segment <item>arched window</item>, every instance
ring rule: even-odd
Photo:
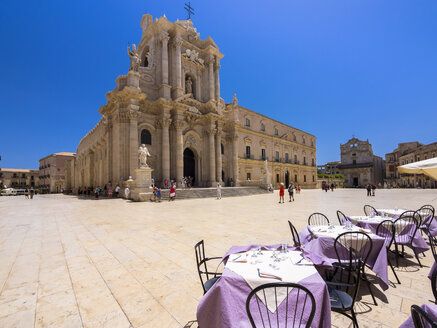
[[[262,122],[261,125],[261,131],[265,131],[265,126]]]
[[[147,129],[143,129],[141,133],[141,144],[149,145],[153,144],[152,143],[151,133]]]

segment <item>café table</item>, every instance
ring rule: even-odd
[[[307,288],[314,296],[316,303],[315,315],[311,327],[331,327],[331,309],[328,289],[326,284],[318,272],[308,253],[302,252],[299,248],[287,247],[285,252],[273,249],[280,248],[279,245],[263,246],[260,253],[257,245],[249,246],[233,246],[223,258],[225,266],[222,276],[203,297],[197,309],[197,319],[199,327],[217,328],[222,327],[251,327],[246,311],[246,301],[249,294],[253,289],[260,285],[280,281],[276,279],[261,278],[258,273],[259,268],[261,273],[271,274],[281,277],[283,282],[291,282],[300,284]],[[258,309],[255,302],[250,306],[255,322],[260,321]],[[285,312],[286,302],[279,302],[278,312],[281,317]],[[269,306],[270,315],[276,317],[275,309]],[[274,252],[281,261],[277,261],[272,257]],[[305,319],[308,311],[304,311]],[[286,298],[283,294],[282,300]],[[275,303],[267,301],[268,304]],[[295,292],[291,289],[290,293]]]
[[[377,209],[378,214],[381,215],[381,213],[385,213],[387,216],[391,217],[396,218],[400,217],[403,213],[411,210],[406,209],[402,209],[397,208],[393,209]]]
[[[395,222],[397,218],[395,217],[370,216],[369,216],[348,216],[349,220],[355,225],[362,228],[369,229],[372,233],[376,233],[377,228],[380,223],[385,220],[389,220]],[[416,232],[414,237],[412,241],[412,246],[415,251],[419,254],[428,251],[429,247],[425,240],[418,229]],[[401,230],[396,232],[400,235],[397,238],[398,241],[404,241],[404,237]],[[395,224],[395,229],[407,228],[403,225],[399,224]],[[409,232],[409,229],[405,230]]]
[[[423,304],[421,307],[430,317],[432,320],[437,321],[437,305],[433,304]],[[403,324],[398,327],[401,328],[415,328],[412,317],[410,316]]]
[[[367,233],[370,237],[372,241],[372,249],[367,261],[366,266],[370,268],[379,278],[379,284],[383,290],[388,290],[388,285],[387,254],[385,242],[385,239],[361,228],[354,226],[348,229],[346,226],[308,226],[299,233],[300,240],[303,245],[305,250],[312,253],[318,254],[324,257],[326,261],[332,264],[338,261],[334,246],[336,237],[345,232],[351,231],[356,232],[358,231]]]

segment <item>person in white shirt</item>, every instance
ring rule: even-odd
[[[218,183],[217,186],[217,199],[221,199],[221,190],[222,188],[220,183]]]
[[[115,192],[116,197],[118,198],[120,189],[119,185],[116,185]]]
[[[125,195],[126,199],[129,199],[130,191],[129,187],[126,187],[125,190]]]

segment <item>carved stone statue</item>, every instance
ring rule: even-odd
[[[185,53],[182,54],[183,57],[192,62],[197,64],[202,65],[204,64],[204,60],[199,57],[199,52],[195,51],[197,50],[186,49]]]
[[[141,144],[138,151],[139,163],[139,168],[145,168],[149,167],[147,163],[147,158],[151,155],[148,150],[145,144]]]
[[[132,71],[137,72],[139,71],[139,67],[141,62],[141,58],[140,58],[136,48],[136,46],[134,43],[132,46],[132,51],[128,45],[127,51],[128,49],[128,54],[130,58],[130,66],[129,70],[134,70]]]
[[[236,93],[234,93],[233,100],[233,107],[236,107],[238,104],[238,100],[236,96]]]
[[[186,94],[191,94],[192,92],[192,81],[190,76],[188,76],[185,83],[186,89]]]

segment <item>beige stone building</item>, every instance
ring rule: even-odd
[[[32,188],[37,188],[39,184],[39,171],[31,169],[12,169],[0,168],[0,189],[5,188],[11,188],[20,189],[29,188],[34,187]]]
[[[391,152],[386,154],[385,157],[386,175],[384,181],[387,187],[395,187],[399,185],[399,179],[400,175],[397,170],[397,167],[401,165],[400,162],[400,157],[401,157],[412,152],[416,149],[423,145],[417,141],[415,142],[399,143],[397,148]]]
[[[403,165],[428,159],[433,158],[437,156],[437,142],[435,142],[430,144],[426,145],[421,144],[413,149],[399,156],[399,165]],[[403,187],[422,188],[437,188],[437,181],[428,176],[421,174],[408,174],[400,173],[396,170],[398,178],[394,182],[393,186]]]
[[[66,164],[74,157],[75,153],[64,152],[60,152],[49,155],[39,160],[39,182],[40,192],[45,193],[57,193],[62,191],[66,189]]]
[[[374,155],[371,144],[367,141],[363,141],[356,138],[352,138],[347,143],[340,145],[341,153],[341,164],[339,167],[345,179],[345,187],[363,187],[369,184],[378,185],[382,186],[384,177],[385,166],[384,161],[381,157]]]
[[[223,56],[211,37],[202,40],[190,20],[171,22],[164,17],[154,19],[149,15],[144,15],[141,22],[142,36],[139,46],[128,50],[131,62],[128,74],[117,78],[115,89],[107,94],[107,104],[100,108],[101,118],[97,124],[80,142],[75,156],[68,168],[67,187],[74,189],[85,186],[102,186],[111,181],[112,185],[124,183],[130,176],[135,179],[135,171],[138,167],[138,147],[145,143],[151,155],[148,160],[156,184],[162,185],[163,181],[173,179],[179,184],[183,176],[193,176],[195,186],[213,186],[218,180],[228,184],[233,181],[235,185],[262,185],[267,175],[264,161],[267,160],[267,170],[274,182],[294,182],[308,188],[316,187],[316,140],[315,136],[264,116],[239,105],[235,94],[233,103],[227,105],[220,96],[220,61]]]

